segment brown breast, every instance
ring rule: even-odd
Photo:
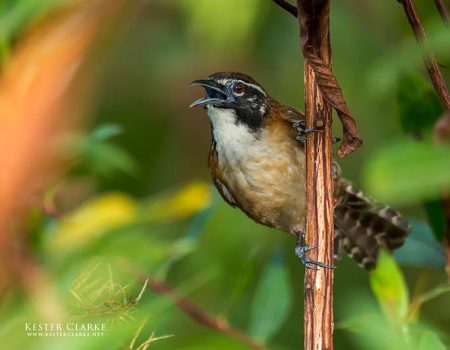
[[[263,129],[254,140],[246,140],[245,144],[240,145],[242,148],[241,152],[228,152],[226,146],[217,147],[218,140],[213,141],[209,159],[209,165],[213,181],[224,199],[232,206],[237,206],[256,222],[289,232],[293,226],[304,228],[305,210],[305,158],[302,145],[295,138],[295,132],[291,122],[278,118],[272,117],[267,119]]]

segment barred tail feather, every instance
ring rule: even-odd
[[[339,200],[335,209],[335,238],[336,242],[335,247],[344,249],[351,258],[355,260],[361,267],[368,270],[373,269],[376,265],[378,254],[381,247],[391,252],[403,245],[406,237],[410,230],[410,225],[398,212],[386,205],[381,204],[366,196],[349,182],[340,178],[336,184],[336,188]]]

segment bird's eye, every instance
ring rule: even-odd
[[[243,83],[239,82],[238,82],[234,85],[233,90],[234,92],[239,95],[243,94],[245,90],[245,85]]]

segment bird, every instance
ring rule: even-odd
[[[316,130],[306,128],[305,115],[294,107],[283,105],[269,95],[265,88],[247,74],[238,72],[218,72],[211,75],[206,79],[194,80],[191,85],[203,87],[207,95],[192,103],[190,107],[203,106],[210,120],[212,138],[208,161],[211,178],[222,198],[232,207],[238,208],[257,223],[289,233],[297,237],[296,254],[305,267],[314,269],[335,267],[308,257],[308,252],[317,247],[307,246],[304,241],[306,221],[306,168],[305,145],[308,133]],[[345,252],[361,267],[367,270],[375,269],[380,248],[390,252],[402,246],[411,228],[407,220],[402,217],[400,213],[388,206],[377,202],[355,187],[352,182],[342,177],[340,167],[333,159],[332,166],[335,205],[334,218],[335,258]]]

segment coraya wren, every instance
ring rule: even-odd
[[[221,72],[211,75],[208,79],[195,81],[191,84],[202,86],[206,91],[206,97],[196,100],[191,106],[204,106],[210,119],[212,131],[212,142],[209,157],[209,167],[212,179],[217,189],[225,201],[233,207],[237,207],[258,223],[293,234],[298,237],[297,255],[307,268],[332,267],[311,259],[307,256],[307,252],[315,247],[304,246],[303,241],[306,219],[306,191],[305,186],[306,170],[305,145],[307,133],[313,130],[306,129],[304,115],[294,108],[282,105],[269,95],[264,88],[248,75],[234,72]],[[363,268],[370,269],[375,267],[380,248],[391,251],[401,246],[410,230],[409,224],[398,212],[387,206],[376,202],[354,187],[351,182],[340,177],[340,167],[333,161],[333,169],[335,205],[334,219],[335,229],[335,255],[343,250]]]

